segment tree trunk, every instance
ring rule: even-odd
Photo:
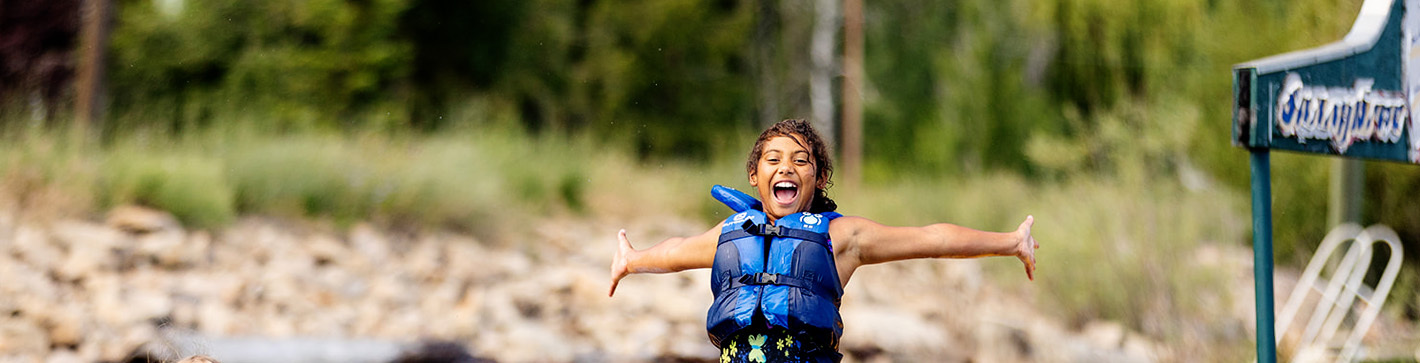
[[[862,150],[861,102],[863,43],[862,25],[863,21],[861,0],[844,0],[844,57],[843,64],[845,79],[842,86],[843,97],[843,148],[842,155],[844,180],[851,186],[856,185],[860,177]]]
[[[779,37],[780,14],[777,3],[773,1],[760,1],[754,32],[754,38],[753,42],[755,49],[753,54],[754,74],[757,83],[756,92],[758,100],[758,120],[756,120],[755,129],[761,129],[776,122],[782,118],[779,99],[780,86],[778,80],[775,60],[778,56],[776,49]]]
[[[810,99],[814,125],[831,145],[830,149],[837,149],[837,136],[833,89],[833,78],[837,75],[836,53],[836,44],[839,25],[839,0],[818,0],[815,4],[815,21],[812,34],[811,51],[812,65],[810,79]]]
[[[82,11],[83,23],[81,32],[80,51],[80,58],[76,88],[75,131],[82,135],[98,129],[104,113],[105,103],[104,81],[105,75],[105,56],[110,30],[111,6],[110,0],[85,0]]]

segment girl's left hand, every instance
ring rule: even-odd
[[[618,247],[617,252],[613,259],[610,269],[611,275],[610,287],[608,297],[613,296],[618,284],[621,279],[630,274],[628,266],[628,256],[635,251],[626,236],[626,231],[623,229],[618,232]]]
[[[1035,240],[1031,234],[1031,230],[1033,223],[1033,216],[1027,216],[1024,222],[1018,228],[1015,232],[1020,238],[1015,253],[1018,258],[1022,261],[1029,279],[1033,281],[1036,264],[1034,253],[1040,246]]]

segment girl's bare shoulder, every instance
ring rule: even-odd
[[[838,237],[851,238],[856,235],[864,229],[878,224],[877,223],[864,217],[856,216],[849,216],[845,215],[834,219],[830,221],[829,232],[833,237]]]

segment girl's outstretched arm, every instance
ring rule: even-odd
[[[620,279],[632,273],[667,273],[700,268],[711,268],[713,264],[721,226],[717,225],[704,233],[694,236],[669,238],[645,250],[635,250],[626,237],[626,231],[623,229],[618,232],[618,248],[611,265],[611,278],[609,296],[613,296]]]
[[[843,245],[836,260],[840,263],[840,275],[850,274],[857,266],[918,258],[968,258],[990,256],[1017,256],[1024,265],[1028,278],[1033,279],[1035,265],[1034,250],[1040,247],[1031,234],[1033,217],[1028,215],[1015,231],[998,233],[981,231],[945,223],[916,227],[900,227],[886,226],[862,217],[844,217],[833,221],[830,232],[835,239],[835,246]]]

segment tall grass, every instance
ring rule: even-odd
[[[242,215],[267,215],[346,223],[367,220],[392,226],[493,231],[507,218],[539,213],[583,213],[587,210],[590,169],[602,165],[629,164],[623,153],[576,138],[534,140],[517,131],[459,132],[435,135],[401,136],[307,132],[290,135],[229,128],[196,132],[180,137],[137,131],[106,143],[81,142],[66,131],[26,130],[7,133],[0,150],[0,170],[6,195],[59,210],[63,214],[97,214],[119,204],[140,204],[170,211],[186,224],[196,228],[217,228]]]
[[[0,135],[0,195],[23,198],[27,209],[43,206],[58,214],[96,216],[116,205],[137,204],[167,210],[191,228],[218,228],[245,214],[331,222],[339,225],[367,220],[390,227],[424,229],[446,228],[483,233],[497,233],[514,226],[517,219],[550,215],[594,215],[620,219],[654,212],[712,220],[725,217],[724,208],[704,197],[711,183],[743,187],[742,156],[738,149],[708,163],[669,159],[637,160],[627,146],[588,135],[547,134],[534,136],[513,128],[456,129],[436,134],[317,131],[287,133],[232,126],[191,131],[179,136],[145,130],[131,130],[104,143],[73,136],[71,130],[36,127],[10,129]]]

